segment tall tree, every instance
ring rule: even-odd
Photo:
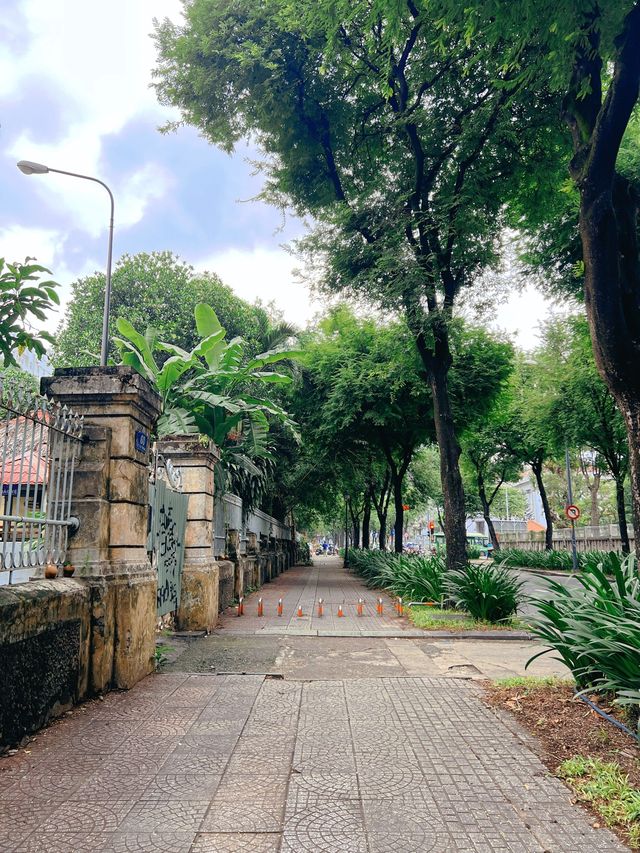
[[[123,318],[139,328],[153,327],[161,337],[190,352],[200,339],[194,321],[195,306],[201,303],[212,304],[230,339],[240,335],[246,342],[247,350],[251,355],[272,348],[274,341],[268,337],[274,335],[267,312],[260,307],[250,305],[238,297],[212,273],[199,273],[172,253],[164,251],[121,256],[113,273],[110,334],[110,357],[118,355],[113,340],[118,318]],[[96,273],[72,283],[72,295],[64,318],[57,332],[53,356],[54,363],[61,366],[79,366],[90,364],[93,353],[99,353],[102,328],[102,308],[105,284],[104,274]]]
[[[630,475],[634,523],[640,530],[640,373],[637,368],[640,353],[640,259],[638,237],[638,122],[637,107],[640,84],[640,2],[636,0],[514,0],[508,4],[493,0],[451,3],[440,0],[444,26],[465,33],[475,45],[479,35],[503,54],[495,73],[504,73],[505,66],[534,91],[551,90],[563,96],[562,118],[570,134],[571,154],[564,159],[579,197],[578,218],[585,303],[596,364],[624,418],[629,447]]]
[[[513,106],[520,118],[516,124],[504,108],[514,95],[488,72],[488,63],[476,63],[472,74],[465,73],[470,50],[464,37],[451,38],[443,51],[443,32],[429,5],[410,1],[392,4],[337,0],[328,7],[306,0],[293,6],[284,0],[271,0],[257,5],[249,0],[195,0],[186,4],[184,25],[163,22],[156,30],[160,61],[155,80],[160,99],[181,109],[183,120],[199,128],[208,139],[229,151],[241,137],[256,138],[266,155],[266,199],[293,206],[300,215],[311,214],[320,227],[302,244],[322,265],[325,287],[359,295],[404,313],[415,340],[432,395],[443,485],[447,558],[452,567],[466,562],[464,492],[459,467],[460,448],[456,434],[448,383],[452,360],[449,326],[457,297],[495,257],[494,236],[499,232],[503,208],[500,186],[524,168],[523,152],[539,118],[526,96]]]
[[[543,476],[545,463],[549,460],[555,449],[551,411],[555,400],[554,376],[544,366],[546,353],[538,350],[530,359],[521,355],[517,361],[512,383],[512,400],[509,420],[503,434],[503,439],[514,460],[529,466],[534,476],[540,496],[546,523],[545,548],[550,551],[553,547],[553,515]]]
[[[547,346],[552,349],[551,363],[558,395],[551,411],[551,425],[560,449],[566,442],[578,451],[586,448],[591,451],[588,458],[580,453],[582,472],[591,490],[599,483],[598,472],[602,467],[615,481],[617,513],[623,550],[628,553],[630,549],[626,515],[624,485],[628,472],[628,447],[623,420],[613,397],[598,373],[592,351],[586,319],[580,315],[563,320],[558,320],[546,328]]]

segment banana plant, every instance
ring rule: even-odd
[[[225,332],[212,307],[201,303],[194,308],[196,327],[201,339],[194,349],[188,352],[173,344],[159,340],[155,331],[149,327],[144,335],[137,331],[130,322],[122,318],[117,319],[118,337],[114,339],[121,356],[122,363],[130,366],[147,379],[161,397],[161,413],[156,429],[158,437],[180,434],[200,434],[209,438],[221,449],[224,463],[238,465],[257,477],[262,473],[252,460],[269,457],[268,441],[269,417],[279,420],[297,435],[295,424],[285,410],[262,394],[269,386],[290,384],[291,377],[273,370],[272,365],[299,357],[301,353],[295,350],[275,349],[244,361],[244,342],[240,337],[226,341]]]

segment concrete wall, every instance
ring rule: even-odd
[[[50,718],[61,713],[88,695],[90,688],[91,591],[85,583],[71,579],[39,580],[13,586],[0,587],[0,747],[14,744],[47,723]]]

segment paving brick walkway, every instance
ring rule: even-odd
[[[405,617],[399,619],[394,605],[396,601],[385,594],[367,589],[357,576],[343,569],[341,560],[336,557],[315,558],[313,567],[294,567],[246,599],[244,617],[237,617],[235,608],[229,608],[222,618],[221,627],[228,633],[247,633],[319,636],[391,636],[412,634],[422,636]],[[259,596],[263,598],[264,616],[258,618],[257,605]],[[379,596],[383,598],[383,614],[378,616],[376,609]],[[363,615],[358,617],[357,608],[359,599],[363,599]],[[282,617],[277,616],[278,600],[282,598],[283,612]],[[318,604],[321,598],[323,602],[324,614],[318,617]],[[342,607],[343,617],[338,616],[338,607]],[[303,616],[297,615],[300,608]]]
[[[470,682],[427,678],[388,678],[345,681],[288,682],[253,676],[202,676],[168,674],[148,678],[127,694],[114,694],[44,731],[29,751],[0,762],[0,851],[83,853],[87,851],[150,851],[154,853],[326,853],[507,853],[577,853],[581,851],[620,851],[624,849],[607,831],[592,829],[588,815],[571,803],[569,791],[550,775],[527,747],[525,735],[515,733],[478,701],[477,687]]]
[[[481,703],[478,684],[457,678],[398,676],[271,679],[260,675],[199,675],[174,671],[149,677],[129,691],[86,704],[44,731],[26,748],[0,760],[0,853],[83,853],[89,851],[176,853],[463,853],[575,853],[579,851],[621,851],[625,849],[607,830],[592,828],[593,818],[571,802],[571,794],[560,781],[551,777],[531,749],[531,740],[509,717],[499,716]],[[290,611],[283,624],[298,629],[293,612],[299,601],[311,601],[323,578],[310,570],[290,573],[262,592],[265,599],[287,586]],[[326,602],[356,604],[360,592],[353,578],[344,577],[340,593],[326,591]],[[366,640],[310,637],[292,639],[324,648],[362,643]],[[410,652],[415,640],[393,640]],[[296,576],[302,588],[294,592]]]

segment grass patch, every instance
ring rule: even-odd
[[[437,607],[425,606],[414,606],[406,609],[410,620],[418,628],[426,630],[461,631],[476,630],[526,630],[527,626],[523,621],[515,618],[499,623],[492,623],[474,619],[470,614],[464,611],[450,610],[443,610]]]
[[[566,679],[555,676],[514,676],[496,679],[492,682],[495,687],[502,688],[518,688],[523,689],[527,692],[543,688],[565,686],[574,686],[573,679]]]
[[[567,782],[575,792],[580,800],[590,805],[603,819],[607,826],[620,828],[624,830],[631,849],[640,849],[640,790],[634,788],[616,763],[602,761],[598,759],[577,756],[565,761],[558,767],[557,774]]]

